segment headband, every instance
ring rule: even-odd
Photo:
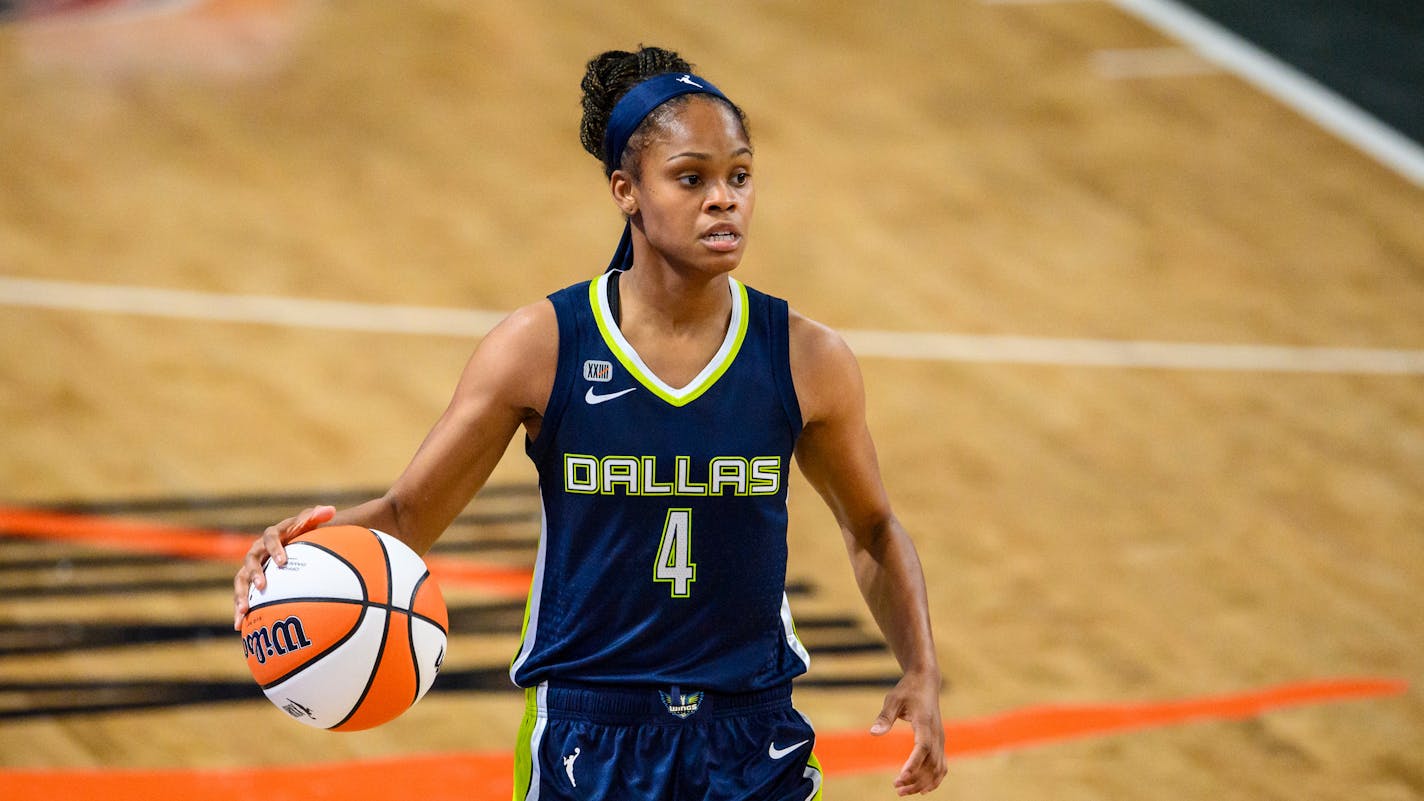
[[[673,98],[688,94],[709,94],[731,103],[729,99],[710,82],[698,76],[685,73],[666,73],[654,76],[636,85],[620,98],[612,110],[603,141],[604,163],[611,170],[617,169],[629,139],[646,117],[656,109]],[[625,223],[625,228],[608,270],[626,270],[632,266],[633,256],[630,223]]]

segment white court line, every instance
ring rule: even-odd
[[[840,331],[858,356],[937,361],[1094,367],[1349,374],[1424,375],[1424,350],[1410,350],[1190,343],[929,333],[910,333],[848,330]]]
[[[1424,186],[1424,148],[1320,84],[1270,55],[1225,28],[1172,0],[1107,0],[1116,6],[1194,48],[1204,57],[1229,70],[1335,135],[1343,139],[1419,186]]]
[[[1128,79],[1202,75],[1221,72],[1220,66],[1203,58],[1193,49],[1179,47],[1164,47],[1160,48],[1118,49],[1097,51],[1094,55],[1094,66],[1100,76],[1109,79]]]
[[[1183,343],[857,330],[842,330],[842,334],[859,357],[926,361],[1097,367],[1348,374],[1424,375],[1424,350],[1413,350]],[[478,338],[506,315],[502,312],[217,293],[0,277],[0,305],[141,315],[191,320],[267,324],[293,327]]]
[[[236,295],[193,291],[0,277],[0,304],[54,309],[104,312],[209,321],[270,324],[295,327],[391,333],[473,337],[481,337],[506,315],[496,312],[447,308],[375,304],[270,296]]]

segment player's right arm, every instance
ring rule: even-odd
[[[330,506],[315,506],[268,528],[250,547],[234,579],[235,628],[241,628],[250,586],[265,587],[263,566],[268,558],[285,563],[284,543],[322,524],[352,524],[379,529],[407,543],[418,553],[424,554],[483,486],[521,424],[535,436],[553,383],[558,351],[557,321],[551,302],[542,301],[514,312],[486,335],[469,360],[449,404],[399,478],[384,496],[340,511]]]

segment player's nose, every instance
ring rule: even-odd
[[[728,181],[714,181],[708,183],[708,190],[704,200],[704,209],[709,210],[720,210],[724,211],[734,209],[737,204],[736,194]]]

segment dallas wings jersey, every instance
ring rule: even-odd
[[[785,594],[787,485],[791,457],[802,423],[789,366],[787,304],[727,278],[733,302],[728,334],[711,362],[686,387],[672,388],[653,374],[623,337],[609,309],[608,274],[552,294],[559,330],[558,368],[539,436],[526,449],[539,472],[543,522],[521,645],[509,671],[515,683],[526,688],[547,680],[601,684],[674,685],[721,692],[747,692],[783,685],[806,670],[810,658],[795,633]]]

